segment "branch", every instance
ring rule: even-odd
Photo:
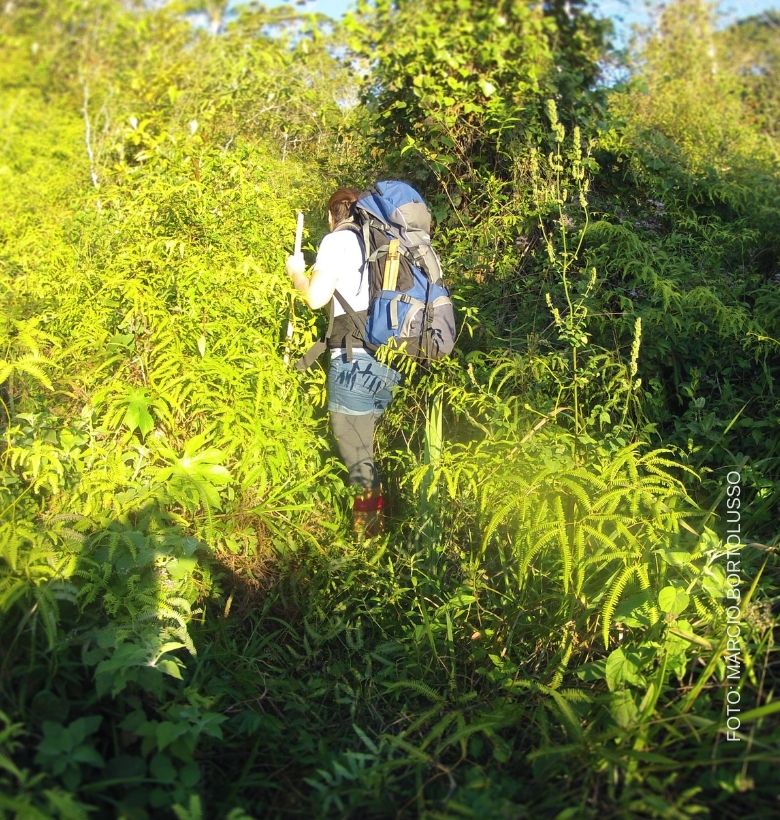
[[[85,124],[85,141],[90,167],[90,175],[93,186],[97,189],[100,187],[96,169],[94,153],[92,148],[91,131],[91,124],[89,116],[89,93],[88,84],[84,81],[83,88],[84,95],[83,110],[82,108]]]

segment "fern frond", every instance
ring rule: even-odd
[[[588,470],[584,467],[579,466],[568,470],[568,476],[580,478],[587,484],[591,485],[595,488],[600,491],[606,490],[607,486],[606,482],[597,474]]]
[[[518,567],[517,574],[518,583],[521,587],[525,576],[531,561],[546,545],[557,537],[558,533],[557,525],[553,524],[545,535],[534,543],[525,551]]]
[[[579,720],[568,701],[562,693],[548,687],[544,687],[540,686],[540,689],[550,696],[552,703],[548,700],[544,701],[545,706],[558,717],[567,732],[572,739],[578,741],[582,739],[583,735]]]
[[[591,498],[581,484],[566,475],[559,476],[556,483],[569,490],[570,494],[576,498],[580,505],[583,512],[587,512],[591,506]]]
[[[13,362],[13,368],[18,372],[24,373],[30,376],[49,390],[54,390],[53,386],[48,376],[41,367],[42,364],[52,365],[52,362],[42,357],[24,357]]]
[[[697,613],[705,622],[710,623],[716,622],[717,623],[723,622],[725,613],[724,607],[719,602],[708,597],[706,604],[698,594],[692,594],[691,598]]]
[[[489,542],[497,530],[513,511],[516,505],[516,499],[513,497],[504,502],[492,516],[488,524],[483,533],[481,548],[481,552],[484,552]]]
[[[629,528],[628,524],[635,524],[629,519],[625,520],[620,518],[614,518],[612,522],[615,528],[616,534],[621,536],[637,553],[643,554],[643,546],[637,537]]]
[[[452,723],[457,721],[458,716],[462,717],[462,713],[457,711],[454,711],[445,713],[426,735],[420,745],[420,749],[425,749],[435,741],[438,740],[445,731]],[[449,744],[445,743],[444,748]]]
[[[632,471],[636,474],[635,460],[636,462],[636,451],[640,445],[639,441],[626,446],[618,451],[611,457],[604,474],[606,481],[610,483],[615,480],[625,466],[633,479]]]
[[[641,590],[648,591],[651,587],[647,564],[637,564],[637,576]],[[650,621],[651,625],[655,625],[660,619],[660,614],[656,604],[648,602],[644,607],[646,613]]]
[[[632,565],[623,568],[613,582],[608,592],[601,610],[600,615],[602,623],[602,633],[605,649],[609,649],[609,634],[615,610],[625,588],[629,581],[636,571],[636,567]]]
[[[403,730],[403,734],[407,736],[415,735],[419,730],[441,713],[442,704],[437,701],[434,705],[422,710]]]
[[[574,525],[575,559],[576,574],[575,591],[578,597],[581,593],[584,582],[584,563],[585,541],[585,531],[580,523]]]
[[[615,561],[620,561],[625,564],[628,561],[636,559],[636,555],[631,551],[627,550],[614,549],[612,551],[585,558],[583,562],[583,567],[588,567],[594,564],[600,564],[604,566]]]
[[[445,699],[429,685],[423,681],[415,680],[402,680],[385,685],[386,691],[411,690],[416,692],[432,702],[440,705],[444,703]]]
[[[604,533],[582,521],[578,526],[582,533],[588,535],[609,551],[619,551],[620,549],[615,539],[610,537]],[[585,562],[589,564],[596,560],[602,560],[602,556],[595,556]]]
[[[617,487],[612,487],[606,492],[593,501],[591,508],[591,514],[604,510],[609,514],[613,514],[621,502],[626,498],[627,487],[624,483]]]
[[[562,566],[562,577],[564,593],[568,593],[571,574],[572,559],[571,550],[567,529],[567,523],[562,501],[561,496],[556,496],[555,501],[555,506],[557,530]]]
[[[542,529],[549,518],[549,503],[547,497],[542,497],[540,502],[536,511],[536,516],[533,525],[535,529]]]

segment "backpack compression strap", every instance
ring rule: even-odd
[[[332,302],[329,313],[329,323],[324,338],[315,342],[306,352],[306,353],[295,362],[294,366],[297,371],[304,371],[311,367],[314,363],[327,349],[327,341],[332,332],[334,317]]]

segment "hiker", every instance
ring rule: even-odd
[[[365,316],[369,303],[369,283],[368,266],[362,240],[356,228],[354,206],[360,193],[352,188],[340,188],[328,200],[328,218],[330,232],[321,241],[310,279],[307,274],[302,252],[288,257],[285,268],[294,286],[313,310],[331,303],[333,326],[327,344],[331,355],[327,380],[328,408],[331,426],[340,456],[347,468],[349,483],[359,489],[353,503],[353,525],[357,533],[376,534],[381,531],[384,502],[380,475],[374,459],[374,434],[376,422],[389,404],[394,390],[401,380],[401,374],[379,362],[364,346],[363,328],[358,328],[348,312]]]

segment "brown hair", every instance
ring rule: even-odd
[[[328,211],[336,224],[350,217],[353,212],[353,206],[359,196],[359,192],[353,188],[340,188],[331,196],[328,202]]]

